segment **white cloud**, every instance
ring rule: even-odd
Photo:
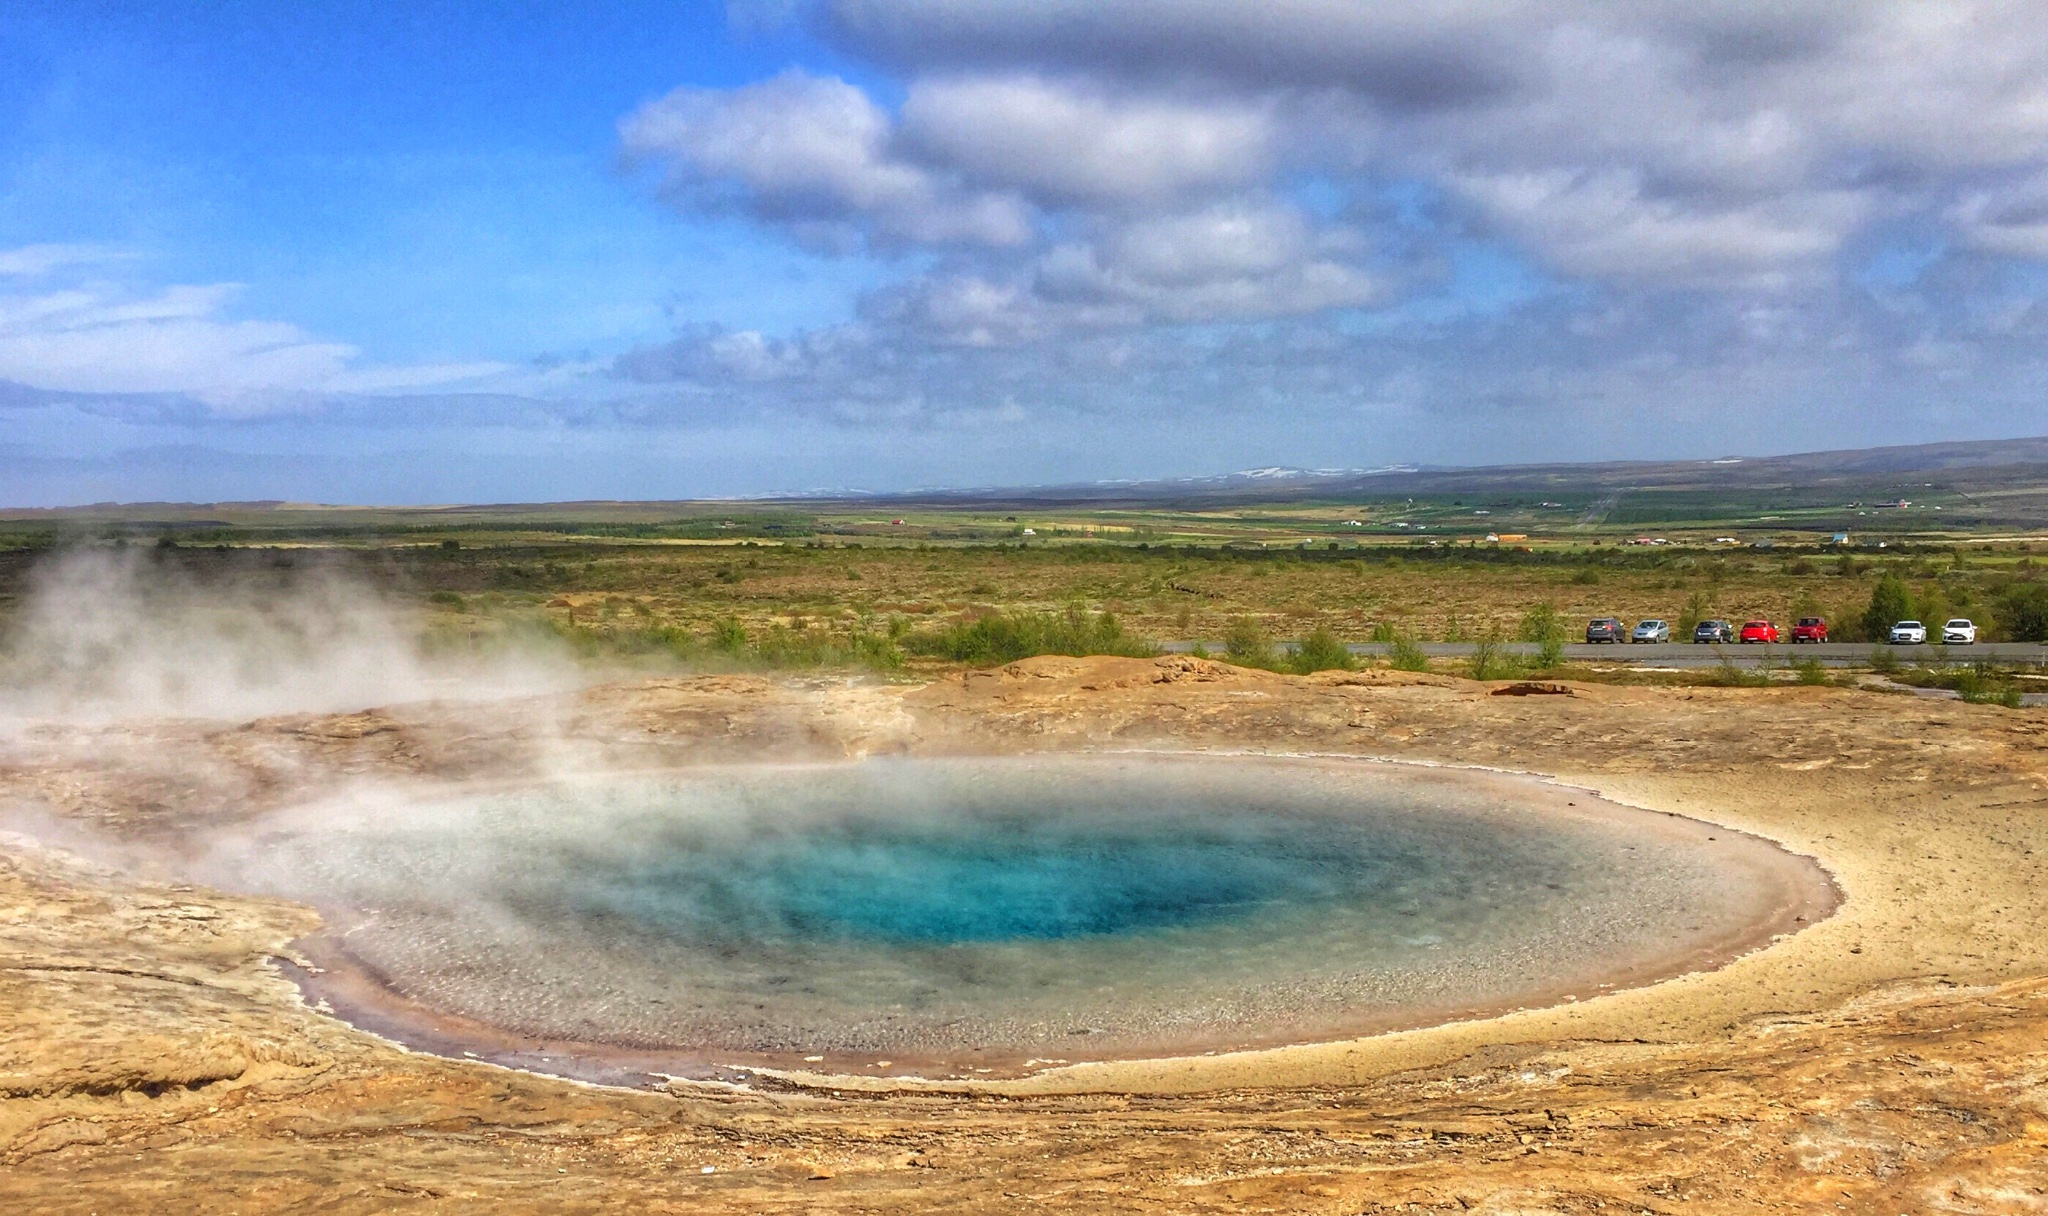
[[[1363,252],[1359,236],[1342,229],[1316,229],[1300,211],[1276,204],[1234,201],[1192,212],[1151,217],[1113,228],[1095,245],[1068,244],[1054,249],[1038,265],[1039,293],[1051,299],[1127,306],[1143,319],[1194,321],[1290,316],[1368,304],[1384,293],[1378,279],[1351,260]]]
[[[1969,247],[1994,254],[2029,259],[2048,259],[2048,173],[2015,183],[1968,193],[1957,203],[1948,216]]]
[[[133,259],[137,254],[116,246],[86,243],[43,243],[0,251],[0,276],[15,277],[41,277],[61,268],[84,265],[99,265]]]
[[[914,82],[903,107],[905,138],[932,162],[954,168],[978,181],[1001,184],[1047,201],[1157,202],[1194,190],[1240,186],[1260,179],[1271,167],[1276,133],[1266,103],[1113,96],[1084,82],[1056,82],[1032,76],[995,77],[950,77]]]
[[[865,232],[885,241],[1016,245],[1030,239],[1030,221],[1021,200],[996,191],[963,191],[929,169],[904,160],[892,150],[892,120],[860,90],[837,79],[818,78],[794,69],[762,83],[728,91],[681,89],[636,111],[621,123],[622,141],[631,156],[662,165],[675,189],[739,187],[739,206],[823,244]]]
[[[1774,287],[1809,276],[1831,256],[1867,210],[1866,200],[1853,191],[1816,191],[1778,198],[1722,200],[1685,196],[1656,197],[1647,192],[1640,173],[1627,171],[1588,173],[1556,170],[1462,176],[1451,183],[1500,228],[1526,244],[1557,269],[1569,275],[1649,285]]]
[[[136,255],[102,246],[40,246],[0,250],[0,268],[22,283],[0,290],[0,378],[43,389],[83,393],[187,393],[212,403],[219,414],[247,414],[306,408],[305,394],[379,391],[471,380],[505,370],[496,363],[359,366],[356,346],[322,339],[287,321],[233,318],[227,312],[241,289],[236,283],[140,287],[94,279],[64,283],[45,282],[61,271],[83,267],[98,272],[111,263],[136,260]]]
[[[1100,200],[1174,188],[1183,145],[1217,150],[1208,185],[1259,185],[1230,171],[1289,169],[1320,148],[1326,171],[1434,181],[1467,200],[1533,255],[1570,276],[1671,286],[1805,284],[1861,229],[1972,189],[1969,175],[2048,167],[2048,7],[2005,0],[1754,3],[1696,0],[1617,5],[1590,0],[1393,0],[1363,5],[1346,0],[1129,0],[1109,6],[1080,0],[832,0],[820,28],[848,48],[902,68],[911,77],[910,104],[936,153],[977,177]],[[1151,113],[1157,138],[1123,140],[1118,115]],[[1976,225],[1968,237],[1982,249],[2029,238]],[[1203,126],[1198,116],[1235,116],[1237,127]],[[1200,143],[1203,131],[1228,129],[1237,137]]]
[[[734,209],[817,244],[871,244],[921,252],[861,301],[856,324],[798,337],[705,331],[619,359],[616,370],[637,383],[883,428],[986,409],[1004,393],[1044,418],[1057,400],[1081,412],[1209,412],[1226,432],[1307,410],[1395,400],[1423,434],[1490,435],[1512,457],[1558,420],[1614,414],[1681,427],[1705,410],[1758,423],[1798,411],[1814,441],[1910,434],[1949,407],[1976,419],[2029,417],[2048,378],[2048,295],[2035,276],[1986,270],[2000,258],[2048,258],[2048,8],[2005,0],[1793,0],[1764,6],[1743,0],[1263,0],[819,0],[811,28],[895,79],[901,110],[843,81],[790,76],[737,90],[683,93],[628,120],[627,146],[669,169],[680,205]],[[958,220],[970,200],[994,200],[1006,222],[986,231]],[[1906,266],[1908,282],[1865,287],[1878,264]],[[1487,416],[1500,427],[1443,427]]]
[[[209,391],[316,387],[338,377],[356,353],[354,346],[317,340],[288,322],[224,319],[218,312],[236,290],[233,285],[174,286],[136,297],[88,287],[0,300],[0,377],[40,387],[85,392]]]

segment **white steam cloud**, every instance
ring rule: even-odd
[[[177,717],[239,720],[290,712],[337,712],[412,701],[508,696],[564,689],[582,681],[567,656],[534,649],[443,657],[427,648],[421,620],[405,605],[332,571],[279,568],[202,581],[144,552],[77,551],[52,559],[32,573],[29,593],[0,636],[0,717],[99,721],[135,717]]]

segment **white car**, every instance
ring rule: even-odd
[[[1889,632],[1889,643],[1896,645],[1917,645],[1927,643],[1927,629],[1921,622],[1914,620],[1896,622]]]
[[[1974,644],[1977,639],[1977,628],[1972,621],[1962,618],[1957,618],[1946,621],[1942,629],[1942,642],[1948,645],[1963,645]]]

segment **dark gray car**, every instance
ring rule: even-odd
[[[1595,618],[1586,627],[1585,639],[1587,643],[1617,643],[1626,642],[1628,635],[1628,626],[1622,621],[1615,617]]]
[[[1735,632],[1731,623],[1725,620],[1714,619],[1700,622],[1694,632],[1693,641],[1700,644],[1713,643],[1732,643],[1735,639]]]

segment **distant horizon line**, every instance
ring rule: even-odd
[[[892,490],[828,487],[749,494],[667,498],[586,498],[424,503],[332,503],[284,498],[200,500],[101,500],[57,506],[0,506],[0,515],[14,518],[119,509],[176,508],[223,508],[322,511],[403,511],[424,512],[548,507],[833,502],[917,502],[941,497],[997,499],[1001,495],[1153,487],[1289,484],[1415,474],[1510,472],[1521,470],[1703,467],[1707,468],[1819,458],[1956,449],[1992,452],[2017,444],[2044,444],[2040,453],[2012,453],[2009,459],[1968,462],[1970,467],[1993,467],[2048,459],[2048,434],[1977,440],[1950,440],[1908,444],[1695,458],[1520,462],[1472,465],[1401,462],[1346,468],[1303,468],[1273,464],[1223,473],[1147,478],[1108,478],[1086,481],[926,486]]]

